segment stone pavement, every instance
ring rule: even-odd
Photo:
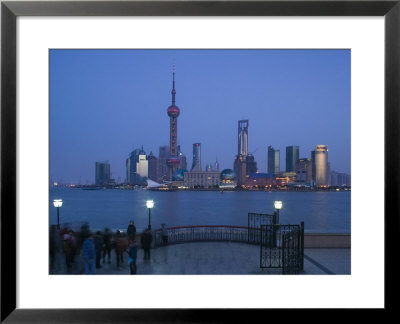
[[[151,260],[143,260],[143,250],[138,248],[137,275],[149,275],[153,274],[160,275],[216,275],[220,274],[231,275],[253,275],[280,274],[280,271],[261,270],[259,266],[260,260],[260,249],[258,245],[251,245],[242,243],[224,242],[198,242],[177,244],[151,249]],[[334,249],[324,248],[316,248],[312,249],[305,249],[304,268],[303,275],[335,275],[351,274],[351,250],[347,248]],[[116,266],[116,257],[113,250],[111,264],[102,264],[102,269],[96,269],[96,275],[129,275],[128,254],[124,254],[124,261],[119,271]],[[56,270],[51,274],[66,274],[65,257],[59,252],[56,259]],[[81,256],[77,256],[74,265],[73,274],[83,274],[84,265]]]

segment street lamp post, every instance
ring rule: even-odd
[[[274,206],[276,210],[276,219],[274,229],[273,239],[274,243],[274,247],[275,247],[279,244],[278,241],[277,233],[278,229],[278,226],[275,225],[279,224],[279,212],[282,207],[283,204],[282,201],[274,201]]]
[[[148,208],[149,212],[149,220],[148,229],[151,230],[151,210],[154,206],[154,201],[152,200],[147,200],[146,203],[146,207]]]
[[[53,202],[54,207],[58,208],[57,209],[57,228],[59,231],[60,227],[59,218],[59,214],[60,206],[61,208],[63,203],[62,199],[54,199]]]
[[[274,204],[274,206],[277,212],[277,218],[276,223],[279,224],[279,212],[283,205],[282,201],[275,201]]]

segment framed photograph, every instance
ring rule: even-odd
[[[394,301],[389,297],[398,282],[393,271],[398,233],[399,77],[399,26],[400,4],[396,1],[265,1],[228,1],[70,1],[3,1],[1,8],[2,43],[1,172],[1,320],[7,322],[63,322],[196,321],[209,319],[211,308],[214,321],[226,321],[238,309],[248,310],[333,308],[392,309]]]

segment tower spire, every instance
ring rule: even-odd
[[[173,88],[171,92],[172,94],[172,105],[175,105],[175,96],[176,92],[175,87],[175,63],[173,63]]]

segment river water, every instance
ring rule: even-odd
[[[283,207],[280,212],[280,224],[299,224],[304,220],[306,233],[351,233],[351,219],[350,215],[351,205],[351,192],[264,192],[252,191],[232,192],[226,191],[222,193],[218,191],[183,191],[165,192],[142,190],[122,190],[118,189],[86,190],[78,188],[50,188],[50,197],[49,206],[50,224],[57,224],[57,212],[52,203],[53,199],[59,198],[63,199],[63,205],[60,209],[60,224],[68,223],[73,227],[79,226],[83,222],[88,222],[91,229],[102,229],[108,227],[114,230],[119,229],[126,230],[130,220],[134,221],[138,231],[142,230],[148,225],[149,215],[145,200],[153,199],[155,204],[151,212],[151,223],[153,229],[159,228],[163,222],[169,227],[174,226],[201,225],[225,225],[248,226],[248,212],[273,214],[274,208],[274,200],[283,200]]]

